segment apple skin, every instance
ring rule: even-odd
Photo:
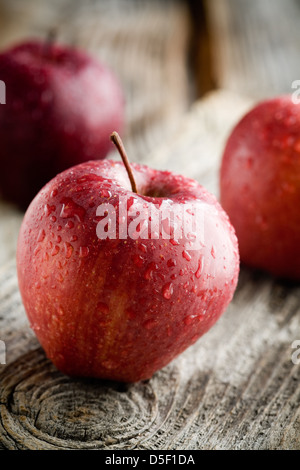
[[[300,277],[300,135],[300,106],[292,102],[291,96],[285,95],[266,100],[258,104],[243,117],[233,130],[227,142],[223,156],[220,175],[220,198],[222,206],[229,216],[238,236],[241,261],[248,266],[269,272],[276,277],[299,281]]]
[[[47,355],[57,368],[68,375],[102,378],[127,382],[135,382],[149,378],[208,331],[226,309],[234,294],[239,274],[239,259],[237,239],[226,215],[214,197],[195,181],[166,171],[159,171],[137,164],[131,164],[140,194],[132,193],[127,174],[121,162],[103,160],[84,163],[59,174],[42,189],[29,206],[20,229],[17,252],[17,268],[20,292],[31,325]],[[189,251],[185,240],[145,239],[99,239],[96,234],[97,222],[97,207],[109,201],[118,212],[120,196],[128,197],[128,209],[133,203],[158,204],[167,199],[172,204],[186,205],[191,201],[199,201],[206,212],[205,227],[205,243],[197,250]]]
[[[0,79],[6,83],[6,104],[0,107],[0,160],[1,164],[0,181],[0,192],[3,198],[18,205],[21,209],[26,209],[37,192],[52,178],[65,169],[85,161],[104,158],[111,147],[107,136],[114,130],[121,132],[124,126],[124,99],[121,86],[111,70],[82,51],[68,46],[36,40],[31,40],[17,45],[0,53]]]

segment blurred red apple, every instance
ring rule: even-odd
[[[138,193],[132,191],[124,165],[119,162],[105,160],[87,162],[67,170],[57,176],[40,191],[28,208],[19,235],[17,255],[19,287],[30,323],[47,355],[62,372],[74,376],[86,376],[133,382],[148,378],[193,343],[213,325],[228,306],[236,287],[239,270],[239,257],[236,237],[226,215],[214,197],[195,181],[166,171],[159,171],[136,164],[132,165]],[[195,209],[199,210],[203,231],[197,244],[189,232],[185,237],[179,237],[178,227],[182,226],[185,214],[192,214]],[[172,227],[168,218],[162,218],[155,226],[153,214],[161,214],[163,205],[174,215],[175,221]]]
[[[4,198],[17,204],[25,209],[42,186],[58,173],[71,166],[93,159],[103,159],[109,150],[109,141],[106,137],[115,129],[122,131],[124,116],[124,99],[120,85],[112,72],[104,65],[98,62],[84,52],[64,45],[34,40],[20,44],[5,51],[0,54],[0,79],[6,83],[6,104],[0,107],[0,193]]]
[[[235,228],[239,242],[241,261],[247,265],[265,270],[279,277],[300,280],[300,105],[293,103],[291,96],[281,96],[258,103],[236,126],[229,137],[223,156],[220,179],[221,203]]]

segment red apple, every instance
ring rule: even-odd
[[[239,242],[241,261],[247,265],[267,271],[278,277],[300,280],[300,106],[293,103],[291,96],[280,96],[260,103],[244,116],[231,133],[224,152],[221,169],[220,182],[222,206],[228,214],[237,234]]]
[[[109,149],[109,141],[106,137],[115,129],[121,131],[124,119],[124,99],[120,85],[112,72],[107,67],[81,51],[67,46],[35,40],[20,44],[5,51],[0,54],[0,79],[6,83],[6,104],[0,107],[0,192],[4,198],[18,204],[21,208],[25,208],[41,188],[58,173],[69,167],[88,160],[105,158]]]
[[[87,162],[71,168],[56,176],[38,194],[28,208],[19,234],[17,256],[19,287],[30,323],[47,355],[62,372],[72,376],[86,376],[133,382],[148,378],[193,343],[211,327],[225,310],[232,298],[237,284],[239,265],[237,240],[228,218],[214,197],[195,181],[166,171],[159,171],[137,164],[132,165],[138,193],[133,192],[125,168],[121,162],[105,160]],[[194,215],[195,208],[199,209],[204,229],[197,244],[194,237],[179,237],[178,226],[182,225],[185,212]],[[164,205],[173,211],[176,222],[171,226],[169,218],[161,218],[161,225],[155,226],[153,214],[161,214]],[[110,233],[111,238],[105,238],[104,230]]]

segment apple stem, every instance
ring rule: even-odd
[[[134,193],[138,193],[136,184],[132,170],[122,141],[118,133],[114,131],[111,135],[110,138],[111,140],[117,148],[121,157],[125,167],[131,184],[132,190]]]

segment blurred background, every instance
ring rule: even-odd
[[[143,159],[151,149],[172,132],[176,123],[195,101],[210,91],[218,88],[225,89],[257,99],[267,96],[291,91],[291,82],[300,78],[300,63],[298,57],[298,50],[300,46],[300,0],[115,0],[51,0],[0,0],[0,49],[28,37],[46,37],[50,29],[55,28],[58,41],[83,47],[112,67],[120,79],[125,90],[127,119],[126,139],[133,159]]]
[[[298,52],[300,45],[300,0],[128,0],[51,0],[0,0],[0,50],[29,37],[46,37],[51,29],[55,28],[58,41],[83,48],[110,66],[121,81],[126,99],[126,127],[123,138],[131,160],[151,164],[151,155],[163,145],[170,145],[193,107],[211,93],[220,90],[255,101],[271,95],[291,92],[291,83],[300,78],[300,64]],[[22,214],[16,213],[8,204],[0,204],[0,243],[8,248],[1,251],[0,263],[10,258],[13,252]],[[197,171],[191,166],[189,170],[181,172],[197,179]],[[228,100],[215,100],[215,108],[230,105]],[[201,133],[201,122],[199,121],[199,139],[206,138]],[[177,171],[181,170],[174,165],[168,168]],[[159,158],[155,158],[153,166],[159,164]],[[208,150],[206,159],[210,157]]]

